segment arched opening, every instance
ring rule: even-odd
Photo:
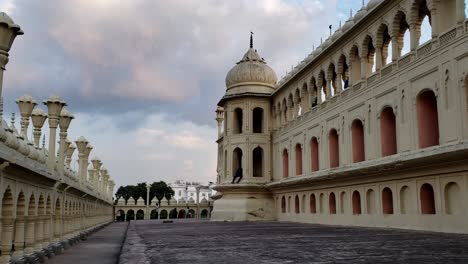
[[[406,54],[410,51],[410,34],[409,25],[406,18],[406,14],[401,11],[398,11],[395,17],[393,26],[394,28],[394,36],[396,36],[395,42],[394,45],[396,45],[396,58],[400,57]]]
[[[9,256],[13,245],[13,238],[14,230],[11,228],[6,228],[6,219],[13,219],[14,207],[13,209],[14,202],[12,192],[8,186],[3,194],[2,201],[1,217],[3,222],[1,228],[1,253],[2,257],[5,256]]]
[[[304,113],[309,111],[311,106],[310,101],[309,93],[308,88],[306,83],[304,83],[301,90],[302,95],[301,99],[302,97],[303,102],[301,102],[301,113]]]
[[[396,126],[396,119],[392,107],[385,107],[382,111],[380,117],[380,124],[381,140],[382,156],[387,156],[392,155],[397,153],[397,149]]]
[[[417,98],[417,104],[418,126],[419,143],[419,147],[422,148],[439,145],[439,132],[438,117],[437,100],[433,92],[428,90],[419,94]]]
[[[286,98],[283,99],[282,108],[283,120],[283,124],[286,124],[289,120],[290,122],[290,118],[288,116],[288,109],[289,111],[287,103]]]
[[[322,192],[319,196],[319,213],[322,214],[323,214],[325,206],[324,195]]]
[[[163,209],[160,214],[160,219],[167,219],[168,218],[168,214],[167,210]]]
[[[208,217],[208,210],[207,209],[203,209],[201,212],[200,218],[201,217],[203,219],[209,218]]]
[[[339,66],[339,72],[341,75],[341,80],[337,80],[342,82],[341,87],[343,87],[343,89],[347,89],[349,86],[349,67],[347,61],[346,56],[342,54],[340,57],[338,64]]]
[[[282,213],[286,213],[286,201],[285,196],[282,196],[281,201],[281,211]]]
[[[339,88],[338,81],[341,82],[341,80],[338,80],[337,77],[338,76],[336,70],[335,65],[332,63],[331,63],[328,68],[327,75],[328,73],[328,77],[331,81],[331,86],[329,90],[330,90],[331,94],[330,96],[332,97],[336,95],[340,92],[338,88]]]
[[[172,209],[169,213],[169,218],[172,219],[176,219],[178,215],[178,213],[176,209]]]
[[[339,166],[339,147],[338,134],[336,130],[334,129],[332,129],[329,134],[329,154],[330,164],[330,168],[335,168]]]
[[[357,46],[353,46],[351,49],[350,53],[351,63],[351,75],[352,81],[351,79],[352,84],[354,84],[361,80],[361,60],[358,47]]]
[[[336,214],[336,198],[334,193],[332,191],[329,196],[329,213],[332,214]]]
[[[381,24],[378,29],[377,36],[378,41],[377,45],[380,45],[381,52],[380,56],[380,61],[381,65],[379,66],[383,67],[392,62],[392,41],[388,28],[389,27],[385,24]]]
[[[116,221],[124,221],[125,219],[125,212],[122,210],[118,210],[116,213]]]
[[[343,214],[347,214],[348,212],[348,197],[345,191],[342,191],[340,195],[340,209],[341,207],[340,213]]]
[[[383,214],[393,214],[393,196],[392,192],[390,188],[387,187],[383,189],[382,194],[382,204]]]
[[[321,99],[321,102],[324,102],[329,96],[327,93],[327,83],[324,71],[323,70],[319,73],[318,77],[319,87],[319,95]]]
[[[294,96],[294,104],[295,106],[294,117],[297,117],[301,115],[302,113],[302,101],[300,91],[298,87],[295,91]]]
[[[242,176],[243,171],[242,164],[242,160],[243,154],[241,149],[237,147],[238,148],[235,148],[233,152],[232,163],[232,169],[233,177],[234,177],[240,173]]]
[[[263,133],[263,109],[258,107],[257,107],[253,109],[253,126],[252,124],[253,129],[253,133]]]
[[[366,68],[365,77],[366,77],[370,76],[374,71],[375,73],[376,67],[375,58],[376,50],[374,46],[372,38],[368,35],[367,35],[364,40],[363,47],[363,52],[365,51],[367,53],[364,53],[366,56],[366,60],[365,62],[367,67]]]
[[[319,101],[318,98],[319,100],[320,93],[318,91],[317,84],[316,86],[316,81],[314,77],[312,77],[310,83],[310,90],[312,94],[312,98],[311,107],[314,107],[318,105]]]
[[[288,213],[291,213],[291,196],[289,196],[288,199],[287,209]]]
[[[263,177],[263,149],[260,147],[256,147],[253,151],[252,160],[253,158],[253,177]]]
[[[361,213],[361,202],[360,193],[358,191],[354,191],[352,195],[352,199],[353,213],[355,215],[360,215]]]
[[[301,213],[305,213],[306,199],[306,195],[304,195],[302,196],[301,207]]]
[[[186,218],[194,218],[196,217],[196,213],[194,209],[189,209],[187,213]]]
[[[352,134],[353,163],[364,161],[365,159],[364,132],[364,128],[362,123],[361,120],[357,119],[352,122],[352,128],[351,126]]]
[[[186,218],[186,211],[184,209],[180,209],[182,210],[179,210],[177,218],[181,219],[182,218]]]
[[[319,150],[318,141],[316,137],[313,137],[311,140],[310,144],[311,146],[311,170],[314,171],[318,171],[319,169]]]
[[[366,206],[367,214],[375,214],[377,211],[376,196],[374,191],[372,190],[374,189],[370,189],[366,191]]]
[[[154,210],[151,210],[150,217],[150,219],[158,219],[158,211],[156,209],[152,209]]]
[[[301,144],[296,144],[295,149],[296,173],[296,175],[302,175],[302,149]]]
[[[127,221],[134,220],[135,218],[135,214],[134,210],[131,209],[127,211],[127,215],[126,217]]]
[[[316,214],[316,199],[315,194],[311,194],[310,197],[310,213],[315,214]]]
[[[410,196],[411,196],[409,187],[407,186],[403,186],[400,190],[400,210],[401,214],[407,214],[411,212],[411,200]]]
[[[416,16],[414,20],[416,23],[416,29],[415,31],[417,44],[419,45],[431,40],[432,36],[431,21],[431,14],[429,10],[427,5],[426,0],[418,0],[413,3],[413,15]]]
[[[298,195],[296,195],[295,198],[295,213],[298,214],[300,213],[300,203]]]
[[[297,116],[296,115],[294,112],[295,106],[293,96],[290,92],[287,102],[288,102],[288,120],[295,120],[293,119]]]
[[[420,192],[421,210],[422,215],[423,214],[434,214],[436,213],[434,191],[432,185],[426,183],[421,186]]]
[[[143,220],[144,218],[144,211],[140,209],[139,211],[138,209],[136,216],[136,220]]]
[[[461,205],[461,200],[460,189],[457,183],[453,182],[449,182],[445,187],[444,199],[445,201],[445,210],[446,214],[452,215],[453,214],[458,214],[460,213]]]
[[[285,149],[284,148],[282,157],[283,159],[283,177],[286,178],[289,176],[289,157],[287,149]]]
[[[243,110],[239,108],[234,109],[233,132],[235,134],[239,134],[243,132]]]

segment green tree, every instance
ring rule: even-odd
[[[135,185],[120,186],[115,194],[116,198],[116,202],[121,196],[127,201],[131,196],[136,200],[142,197],[146,204],[147,192],[146,183],[139,183]],[[150,202],[155,196],[159,203],[160,203],[163,197],[166,197],[166,199],[170,200],[174,194],[174,190],[163,181],[153,182],[150,188]]]

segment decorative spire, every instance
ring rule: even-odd
[[[0,123],[2,122],[3,116],[3,97],[0,97]]]
[[[350,19],[351,19],[353,15],[352,11],[352,7],[350,10]]]
[[[251,30],[250,35],[250,48],[253,48],[253,36],[254,34]]]
[[[366,1],[362,0],[362,7],[364,7],[365,3],[364,2]]]
[[[342,25],[342,21],[340,19],[339,23],[339,27],[341,30]]]
[[[45,147],[45,141],[46,143],[45,135],[43,135],[42,148],[43,150]]]
[[[11,119],[11,128],[13,129],[15,126],[15,114],[16,113],[12,112]]]

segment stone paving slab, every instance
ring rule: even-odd
[[[83,241],[67,250],[62,254],[45,261],[48,264],[117,264],[122,245],[125,239],[125,235],[127,228],[127,223],[121,222],[116,222],[107,226],[88,237],[86,241]]]
[[[266,263],[270,264],[283,263],[468,263],[468,235],[451,234],[391,229],[332,226],[277,222],[177,222],[170,224],[150,220],[148,221],[133,221],[130,226],[126,243],[127,250],[122,251],[123,263],[220,263],[224,264],[235,263],[249,264],[254,263]],[[135,248],[137,253],[132,261],[132,252]]]

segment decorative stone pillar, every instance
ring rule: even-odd
[[[465,0],[456,0],[456,20],[458,24],[463,24],[466,18],[465,15]],[[441,4],[440,2],[439,5]]]
[[[75,145],[67,140],[68,146],[66,153],[66,159],[65,163],[67,167],[71,169],[71,165],[72,159],[73,154],[76,149]]]
[[[43,260],[44,256],[43,246],[42,245],[44,241],[44,224],[45,216],[43,215],[38,215],[36,218],[35,235],[35,239],[34,250],[35,254],[39,257],[40,260]]]
[[[87,173],[88,161],[89,155],[92,149],[92,147],[86,139],[82,136],[76,140],[75,143],[77,147],[79,153],[78,156],[79,169],[78,170],[79,180],[82,185],[86,183],[87,179]]]
[[[148,182],[146,185],[147,192],[146,195],[146,207],[145,218],[143,219],[149,220],[150,218],[150,199],[149,201],[150,196],[150,192],[151,184]]]
[[[9,52],[16,37],[16,36],[24,34],[19,25],[15,24],[11,18],[6,14],[2,12],[0,15],[0,98],[2,98],[3,73],[7,64],[9,60]],[[3,248],[2,250],[2,257],[3,255]],[[12,251],[10,249],[8,252]]]
[[[364,55],[360,57],[361,65],[361,80],[365,80],[367,78],[368,68],[368,61],[367,56]]]
[[[25,255],[30,255],[34,253],[35,237],[35,236],[36,216],[32,215],[28,215],[26,218],[26,223],[25,242],[25,249],[24,251]]]
[[[27,131],[29,126],[29,122],[33,109],[37,104],[35,100],[30,96],[28,95],[24,95],[19,98],[16,102],[19,108],[21,117],[21,122],[20,120],[21,128],[21,135],[24,139],[28,139],[27,135]]]
[[[44,124],[48,116],[47,115],[41,108],[40,108],[35,107],[31,114],[31,117],[34,129],[33,131],[34,141],[35,147],[38,148],[40,147],[40,143],[41,131]]]
[[[326,99],[328,99],[332,97],[331,89],[332,85],[332,78],[331,76],[327,76],[326,81]]]
[[[392,57],[392,61],[395,62],[399,59],[400,55],[399,45],[402,40],[401,39],[398,35],[399,34],[392,34],[391,38],[392,40]]]
[[[2,217],[1,230],[1,235],[0,248],[1,252],[0,259],[0,264],[9,264],[11,259],[11,255],[13,236],[14,218],[10,217]]]
[[[420,36],[420,27],[418,31],[417,23],[413,22],[410,25],[410,45],[411,51],[415,51],[417,49]]]
[[[25,234],[25,223],[26,221],[25,216],[19,215],[16,218],[15,224],[14,241],[15,250],[12,255],[14,260],[15,259],[22,258],[24,254]],[[3,241],[3,233],[2,235],[2,243]],[[3,249],[2,247],[2,251],[3,253]],[[11,245],[10,248],[11,250]]]
[[[376,71],[379,71],[382,67],[382,47],[378,47],[377,49],[376,47]]]
[[[96,157],[94,157],[91,161],[91,162],[93,166],[93,174],[92,178],[90,177],[91,178],[90,181],[92,185],[92,188],[97,191],[97,186],[99,178],[99,174],[102,163],[100,159]]]
[[[195,219],[196,217],[197,219],[200,218],[200,202],[199,195],[201,186],[200,188],[200,186],[196,186],[196,197],[197,201],[196,199],[197,211]]]
[[[294,104],[292,99],[290,99],[292,98],[288,99],[288,114],[287,112],[288,117],[288,121],[292,121],[294,118]]]
[[[71,122],[74,117],[71,113],[64,108],[62,108],[59,119],[60,133],[59,132],[60,138],[59,152],[58,163],[58,172],[61,178],[62,177],[63,177],[64,172],[65,154],[67,146],[66,144],[66,140],[68,135],[67,131]]]
[[[47,163],[50,171],[53,172],[55,168],[55,162],[56,164],[55,158],[56,148],[55,144],[56,140],[56,130],[59,124],[59,115],[63,107],[67,104],[61,100],[58,96],[51,96],[48,100],[43,102],[47,106],[49,119],[48,120],[50,130],[49,139],[49,154]]]

